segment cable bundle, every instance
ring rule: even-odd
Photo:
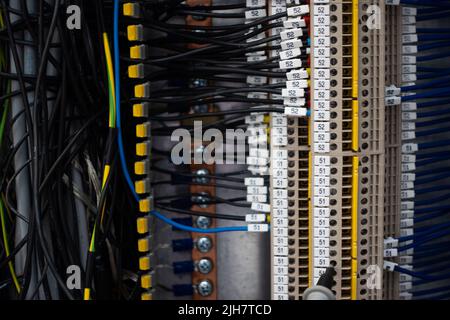
[[[401,104],[402,116],[402,144],[401,206],[400,237],[385,240],[385,257],[390,258],[397,257],[395,262],[385,260],[385,267],[389,270],[399,272],[399,290],[401,299],[449,299],[449,289],[437,283],[449,279],[447,254],[438,249],[446,245],[446,237],[449,233],[449,225],[446,207],[448,196],[445,180],[447,176],[446,162],[448,158],[446,135],[448,130],[444,125],[447,120],[445,106],[448,102],[446,98],[449,81],[446,69],[433,67],[445,54],[434,52],[448,47],[446,29],[422,27],[420,22],[448,17],[449,1],[411,1],[407,0],[399,3],[419,5],[416,7],[402,7],[403,33],[402,37],[403,49],[402,84],[401,88],[391,87],[387,88],[387,105]]]

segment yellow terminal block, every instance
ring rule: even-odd
[[[140,212],[144,213],[149,212],[151,211],[152,207],[151,203],[151,199],[143,199],[139,201],[139,208]]]
[[[139,269],[143,271],[147,271],[150,270],[151,266],[150,262],[150,258],[149,256],[139,257]]]
[[[141,142],[136,144],[136,155],[139,156],[147,156],[149,155],[149,151],[150,147],[149,146],[149,142]]]
[[[150,83],[145,83],[136,85],[134,89],[136,99],[137,98],[148,98],[150,95]]]
[[[145,123],[136,125],[136,136],[139,138],[144,138],[149,137],[150,133],[150,123]]]
[[[147,161],[139,161],[135,163],[134,167],[134,171],[136,175],[143,175],[147,174],[149,170],[148,171],[149,166]]]
[[[128,74],[129,78],[134,79],[140,79],[144,78],[144,66],[141,62],[140,64],[134,65],[130,65],[128,68]]]
[[[139,103],[133,105],[133,116],[136,117],[146,117],[148,114],[148,103]]]
[[[128,41],[142,41],[144,40],[143,33],[143,26],[141,25],[129,25],[127,28],[127,35]]]
[[[148,292],[143,293],[141,295],[141,299],[142,301],[146,301],[153,300],[153,296],[152,293]]]
[[[148,219],[146,217],[142,217],[137,219],[137,232],[140,234],[144,234],[148,232]]]
[[[142,238],[138,240],[138,251],[143,253],[145,252],[149,252],[150,250],[150,242],[148,238]]]
[[[147,193],[150,191],[150,180],[148,179],[143,179],[145,180],[140,180],[135,182],[135,189],[138,194],[142,194]]]
[[[147,57],[147,55],[148,49],[146,45],[136,45],[130,47],[130,58],[133,59],[140,59],[140,60],[148,58]]]
[[[140,16],[140,9],[138,4],[136,3],[126,3],[124,4],[123,5],[123,15],[128,17],[139,18]]]
[[[151,274],[141,275],[141,288],[148,289],[150,289],[152,286],[152,276]]]

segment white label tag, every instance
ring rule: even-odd
[[[269,230],[269,228],[268,224],[249,224],[248,227],[248,231],[251,232],[268,232]]]

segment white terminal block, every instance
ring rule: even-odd
[[[284,106],[291,107],[304,107],[306,104],[306,99],[304,98],[294,97],[291,97],[287,98],[283,98],[283,102]]]
[[[266,215],[262,214],[247,214],[245,217],[245,221],[248,222],[265,222],[266,218]]]
[[[249,177],[244,179],[244,184],[247,186],[264,186],[264,178],[261,178]]]
[[[402,112],[402,121],[413,121],[417,119],[417,113],[415,112]]]
[[[270,204],[261,203],[257,203],[255,202],[251,204],[251,209],[254,211],[268,213],[270,213],[271,209],[271,208]]]
[[[415,122],[403,122],[401,123],[402,129],[402,131],[415,131],[416,129],[416,127]]]
[[[298,18],[288,18],[287,20],[283,21],[283,25],[285,29],[303,28],[306,27],[306,22],[304,19]]]
[[[403,73],[402,76],[402,82],[405,83],[413,83],[410,85],[414,85],[414,82],[417,81],[417,75],[414,73]],[[411,95],[415,93],[407,94],[409,93],[407,93],[402,94],[405,95]]]
[[[404,16],[406,15],[402,16],[402,23],[403,25],[407,25],[416,24],[416,17],[414,16]]]
[[[296,80],[308,79],[309,75],[306,69],[302,69],[298,70],[291,70],[290,72],[286,73],[287,80],[291,81]]]
[[[401,204],[401,210],[414,210],[414,202],[412,201],[402,201]]]
[[[299,37],[303,36],[303,30],[302,28],[298,28],[296,29],[288,29],[281,32],[280,35],[282,41],[290,40],[299,38]]]
[[[401,180],[403,182],[407,182],[412,181],[413,183],[416,179],[416,174],[414,173],[402,173],[400,181]]]
[[[246,7],[248,8],[252,8],[265,7],[266,5],[266,1],[264,0],[247,0],[246,3]]]
[[[402,7],[402,15],[405,16],[416,16],[417,14],[417,8],[413,7]]]
[[[303,89],[308,88],[308,80],[304,79],[300,80],[292,80],[286,81],[286,89]]]
[[[255,186],[250,186],[248,187],[247,188],[247,194],[252,194],[257,195],[261,194],[263,195],[268,194],[268,190],[267,186],[263,186],[259,187]]]
[[[414,229],[410,228],[404,228],[400,229],[400,236],[403,237],[412,236],[414,233]]]
[[[410,228],[414,226],[414,220],[412,219],[402,219],[400,222],[400,228]]]
[[[416,170],[416,166],[415,163],[402,163],[401,168],[402,168],[402,172],[411,172]]]
[[[294,69],[302,67],[302,60],[300,59],[288,59],[290,60],[285,60],[279,61],[279,68],[285,70]]]
[[[413,45],[405,45],[403,46],[402,47],[402,53],[405,55],[417,54],[418,53],[418,49],[417,46]]]
[[[309,5],[299,5],[301,6],[296,6],[287,8],[287,12],[288,16],[293,17],[295,17],[305,15],[309,13]]]
[[[247,202],[253,203],[251,202],[260,203],[266,203],[267,201],[267,195],[247,195]]]
[[[249,232],[268,232],[269,230],[269,225],[267,224],[248,224],[248,226],[247,227]]]
[[[262,18],[267,16],[267,14],[266,9],[251,9],[253,10],[249,10],[245,11],[245,19],[250,20]]]
[[[413,190],[401,190],[400,195],[401,200],[404,200],[411,199],[415,198],[415,191]]]
[[[417,30],[416,26],[414,25],[403,25],[402,28],[402,34],[415,34]]]
[[[410,55],[403,55],[402,58],[402,64],[416,64],[417,61],[416,56]]]
[[[390,237],[384,240],[384,247],[385,249],[396,248],[398,247],[398,243],[399,243],[398,239],[395,239],[391,237]]]
[[[417,34],[405,34],[403,35],[402,36],[402,40],[403,44],[407,44],[414,43],[418,42],[418,38]]]
[[[272,181],[272,185],[277,188],[287,188],[288,186],[288,184],[287,179],[273,179]]]
[[[415,143],[407,143],[402,145],[402,153],[409,154],[414,153],[418,151],[418,145]]]
[[[406,181],[408,182],[401,182],[401,190],[415,189],[414,188],[414,182],[410,181]]]
[[[294,39],[292,40],[287,40],[280,43],[281,49],[284,50],[288,50],[299,49],[298,57],[301,53],[301,51],[299,48],[303,47],[303,43],[301,39]],[[281,53],[280,53],[280,57],[282,60],[284,56],[281,55]]]
[[[412,111],[416,111],[417,109],[417,103],[415,102],[403,102],[401,105],[402,111],[408,111],[408,112]]]
[[[272,211],[272,217],[275,218],[279,217],[282,218],[287,218],[288,216],[288,209],[286,208],[274,208]]]
[[[402,210],[400,214],[400,218],[403,219],[413,219],[414,217],[414,211],[412,210]]]
[[[306,116],[307,114],[307,110],[306,108],[290,107],[286,107],[284,113],[289,116],[302,117]]]

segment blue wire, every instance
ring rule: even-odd
[[[438,211],[446,210],[450,210],[450,205],[443,205],[441,206],[433,207],[417,209],[415,210],[415,214],[423,214],[430,213]]]
[[[424,108],[434,106],[438,106],[450,104],[450,99],[444,99],[446,100],[439,99],[441,100],[434,100],[425,102],[417,103],[417,108]]]
[[[425,112],[418,112],[417,114],[417,118],[424,118],[438,116],[442,115],[446,115],[450,113],[450,109],[442,109],[444,110],[440,110]]]
[[[437,185],[431,187],[420,189],[416,189],[415,192],[416,195],[421,195],[433,192],[437,192],[446,190],[450,190],[450,185]]]
[[[405,96],[404,96],[400,99],[403,101],[411,101],[419,99],[428,98],[438,96],[446,95],[450,94],[450,87],[443,87],[445,88],[434,89],[436,90],[431,90],[426,92],[413,95]]]
[[[438,134],[446,133],[450,131],[450,127],[445,127],[441,128],[437,128],[421,131],[415,133],[415,134],[417,138],[429,136],[433,135]]]
[[[404,242],[417,239],[420,239],[431,234],[437,230],[448,227],[450,226],[450,223],[446,223],[448,224],[444,224],[433,226],[423,227],[419,228],[415,228],[415,230],[414,234],[409,236],[399,237],[398,240],[400,242]],[[424,231],[423,228],[427,228]]]
[[[413,241],[415,242],[404,246],[398,247],[398,252],[402,252],[407,250],[415,248],[427,242],[446,236],[450,234],[450,230],[443,230],[441,231],[436,233],[432,235],[424,237],[417,241]]]
[[[429,205],[431,203],[436,203],[448,200],[450,196],[450,193],[446,193],[446,194],[430,199],[423,200],[419,201],[415,200],[415,206],[417,207]]]
[[[449,47],[450,45],[450,41],[442,41],[444,42],[439,42],[430,44],[426,44],[417,46],[417,50],[420,52],[421,51],[425,51],[437,48],[445,47]]]
[[[421,296],[428,295],[436,293],[440,293],[443,291],[448,291],[450,290],[450,286],[445,286],[447,287],[442,287],[430,289],[425,290],[415,291],[412,292],[413,296]]]
[[[419,161],[416,162],[416,166],[419,167],[425,166],[430,164],[437,163],[444,161],[448,161],[448,158],[446,157],[441,157],[443,158],[438,158],[430,159]]]
[[[441,118],[432,120],[416,122],[416,128],[419,128],[424,127],[431,126],[444,123],[448,123],[450,121],[450,117],[443,117],[445,118]]]
[[[418,33],[450,33],[450,28],[417,28],[416,31]],[[441,9],[436,9],[439,11],[441,11]]]
[[[419,150],[423,150],[433,148],[441,147],[450,146],[450,141],[446,140],[439,140],[437,141],[427,142],[418,144],[418,146]]]
[[[237,226],[223,227],[217,228],[203,229],[199,229],[178,223],[166,217],[160,213],[156,211],[151,211],[150,214],[151,214],[157,218],[168,224],[177,228],[181,230],[189,232],[212,233],[228,232],[235,231],[248,231],[248,227],[246,226]]]
[[[418,41],[435,41],[448,40],[448,35],[444,33],[434,34],[430,34],[426,33],[428,34],[422,34],[418,36]]]
[[[420,160],[423,159],[427,159],[437,157],[450,157],[450,151],[446,151],[442,152],[438,152],[424,153],[420,153],[416,155],[416,159]]]
[[[439,12],[434,14],[418,16],[416,17],[416,21],[423,21],[436,19],[447,18],[450,14],[450,12],[448,11],[443,11],[445,12]],[[439,9],[439,11],[443,10],[441,9]]]
[[[120,61],[119,38],[119,18],[120,0],[114,0],[114,54],[115,64],[114,68],[115,74],[116,102],[116,126],[118,134],[118,145],[121,163],[121,167],[126,181],[136,201],[139,202],[140,198],[135,189],[127,167],[123,141],[121,122],[120,103]],[[151,211],[150,214],[167,223],[181,230],[199,233],[216,233],[234,231],[248,231],[248,226],[226,227],[206,229],[195,228],[177,223],[172,220],[167,218],[157,211]]]
[[[414,223],[418,223],[434,219],[434,218],[439,217],[443,215],[450,213],[446,211],[439,211],[441,212],[437,212],[429,214],[419,217],[414,217]]]
[[[434,87],[439,84],[449,84],[450,82],[450,78],[446,77],[448,78],[441,79],[439,78],[435,80],[420,84],[416,85],[406,86],[401,87],[401,91],[404,92],[412,91],[422,89],[433,87]]]
[[[416,57],[416,61],[419,62],[429,61],[442,58],[444,57],[448,57],[450,54],[450,52],[447,51],[445,52],[434,54],[425,55]]]
[[[444,172],[449,172],[450,168],[444,167],[436,167],[438,168],[434,168],[426,170],[418,170],[416,173],[416,178],[431,175],[436,174],[440,174]]]
[[[450,177],[450,172],[445,172],[447,173],[442,173],[436,176],[429,177],[427,178],[419,179],[415,181],[415,186],[416,186],[429,183],[438,181]]]

